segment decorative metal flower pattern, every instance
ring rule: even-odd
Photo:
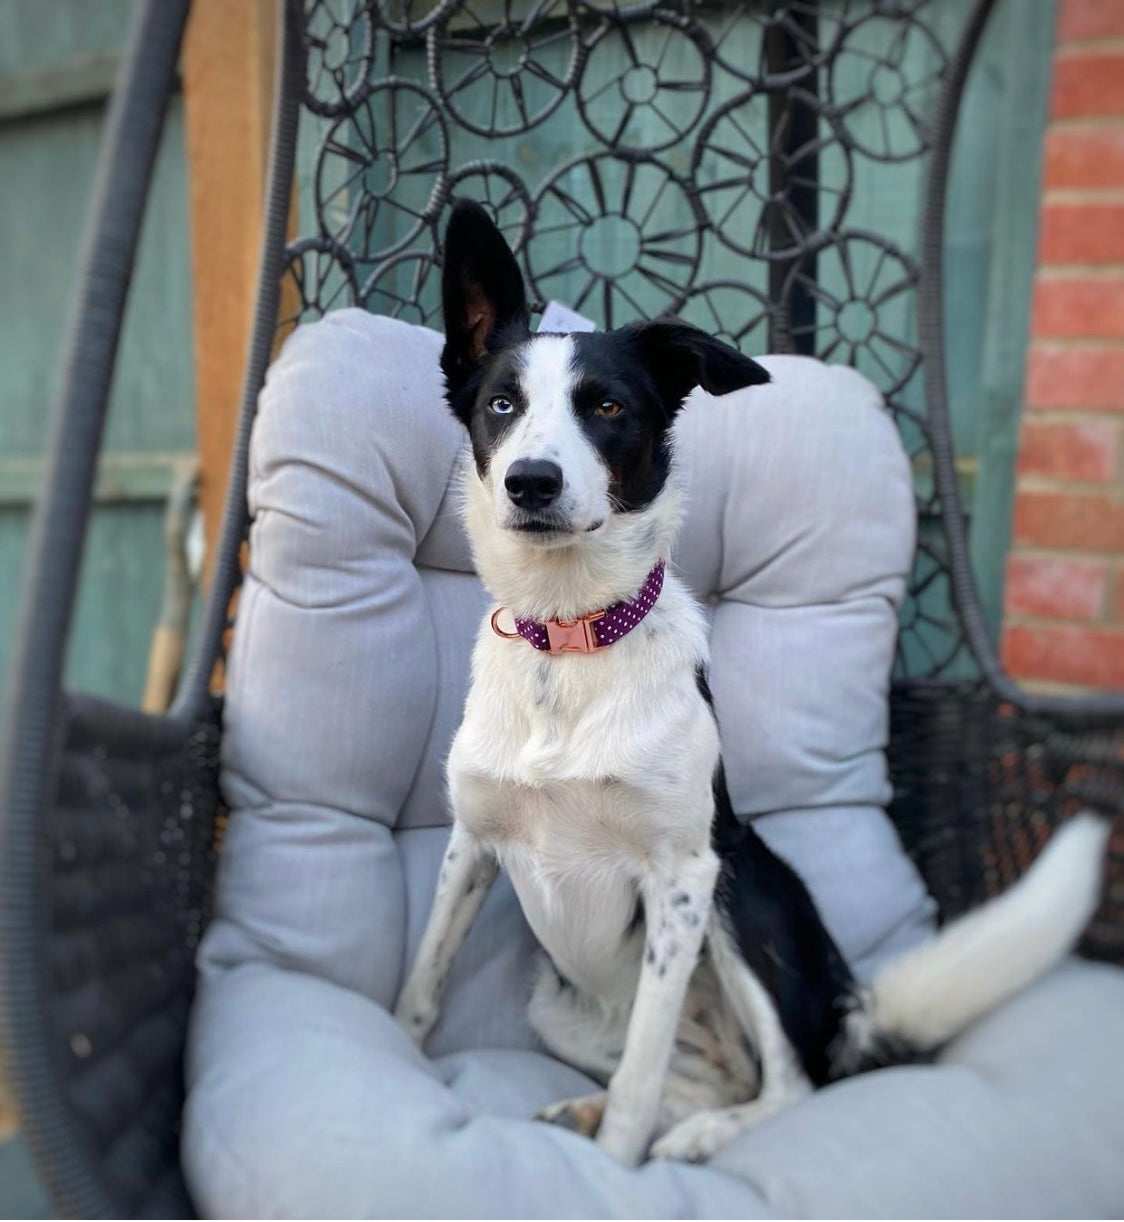
[[[338,307],[354,304],[358,294],[353,262],[348,249],[328,237],[317,236],[298,240],[289,247],[285,281],[295,292],[295,308],[290,315],[282,319],[283,323],[316,318]]]
[[[379,264],[360,290],[359,300],[364,307],[374,313],[385,315],[416,324],[440,326],[440,272],[435,250],[402,252]]]
[[[461,6],[461,0],[365,0],[368,6],[373,7],[378,27],[397,37],[404,38],[423,34],[447,13]]]
[[[445,200],[449,203],[458,198],[474,199],[485,207],[513,250],[517,253],[523,249],[532,225],[533,205],[525,184],[517,173],[498,161],[470,162],[449,176],[444,193]],[[438,214],[436,221],[438,236],[443,235],[446,217]]]
[[[932,105],[959,31],[937,18],[939,0],[534,0],[306,0],[306,107],[312,118],[298,164],[304,238],[291,247],[290,271],[304,318],[346,302],[426,325],[439,325],[440,242],[449,208],[457,197],[478,199],[490,209],[523,264],[538,307],[556,297],[606,327],[671,310],[751,351],[798,351],[854,364],[880,387],[920,470],[928,459],[916,332],[917,218]],[[904,622],[911,649],[934,674],[949,669],[960,646],[947,605],[940,540],[925,540]],[[922,484],[918,502],[924,522],[940,508]]]
[[[544,299],[564,296],[575,309],[616,324],[678,308],[693,283],[701,251],[701,235],[687,188],[664,164],[654,160],[621,159],[604,154],[580,159],[563,168],[546,183],[535,200],[535,226],[528,243],[527,258],[532,283]]]
[[[712,19],[714,26],[713,39],[716,60],[725,70],[746,83],[781,90],[801,83],[830,61],[847,26],[846,19],[858,7],[849,0],[837,0],[827,5],[818,0],[788,0],[784,3],[731,4],[717,9]]]
[[[369,19],[360,0],[323,0],[309,7],[305,31],[306,59],[306,81],[305,104],[313,113],[323,116],[334,116],[343,113],[365,88],[373,67],[373,33]]]
[[[700,133],[695,149],[692,178],[714,232],[732,249],[757,258],[790,261],[802,255],[820,231],[832,232],[843,220],[849,201],[852,176],[850,155],[831,116],[823,117],[814,98],[793,87],[777,94],[753,88],[717,110]]]
[[[488,138],[525,132],[539,124],[561,104],[571,89],[585,55],[575,18],[567,0],[538,0],[530,5],[516,0],[502,0],[502,6],[470,3],[453,6],[429,32],[427,46],[430,81],[450,115],[467,130]]]
[[[746,352],[760,353],[767,351],[771,310],[767,294],[741,281],[717,280],[694,286],[679,312],[683,318],[704,330]]]
[[[792,287],[798,286],[816,305],[811,322],[795,322],[790,329],[795,346],[810,349],[824,360],[848,364],[862,371],[890,397],[903,388],[920,365],[920,352],[907,338],[911,320],[911,306],[918,273],[914,261],[883,239],[871,234],[843,232],[835,235],[814,254],[793,265]],[[807,337],[811,344],[799,342]]]
[[[874,15],[853,25],[847,32],[831,64],[828,86],[832,109],[842,118],[853,146],[871,157],[889,161],[908,160],[926,151],[929,145],[928,118],[933,90],[946,69],[947,57],[935,33],[914,16],[897,13],[890,15]]]
[[[350,247],[360,260],[387,254],[410,245],[423,229],[434,183],[444,176],[447,164],[447,131],[445,117],[436,101],[425,90],[409,82],[390,78],[372,87],[348,115],[340,118],[327,134],[318,160],[315,183],[316,208],[322,230]]]
[[[645,154],[663,151],[681,142],[703,114],[709,94],[713,48],[704,30],[687,17],[659,8],[643,23],[605,23],[585,62],[575,95],[579,114],[588,128],[619,153],[629,149]]]

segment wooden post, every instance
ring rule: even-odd
[[[278,6],[275,0],[194,0],[185,42],[183,71],[192,228],[193,306],[200,500],[207,550],[203,578],[207,581],[221,519],[224,494],[234,435],[258,273],[274,79]]]

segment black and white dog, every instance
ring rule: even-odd
[[[673,319],[578,335],[531,334],[523,280],[510,250],[481,207],[462,202],[448,225],[443,286],[446,339],[442,360],[450,406],[469,431],[475,464],[467,473],[465,515],[478,572],[499,606],[483,624],[475,647],[471,689],[447,765],[454,822],[427,928],[395,1014],[420,1044],[436,1022],[442,982],[501,865],[509,873],[529,924],[546,953],[529,1005],[530,1022],[550,1051],[607,1085],[605,1093],[549,1107],[543,1116],[588,1134],[627,1164],[646,1156],[703,1160],[748,1126],[830,1080],[929,1052],[1049,968],[1071,948],[1096,907],[1107,827],[1089,815],[1068,822],[1019,885],[886,968],[867,990],[857,985],[801,881],[730,808],[707,677],[708,640],[701,609],[667,564],[682,504],[668,432],[687,394],[697,386],[717,396],[769,380],[758,364],[698,330]]]

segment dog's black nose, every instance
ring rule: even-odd
[[[563,472],[556,463],[544,460],[518,460],[510,466],[505,477],[505,487],[512,502],[521,508],[533,512],[548,508],[558,497],[563,487]]]

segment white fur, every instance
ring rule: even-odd
[[[704,1159],[744,1128],[811,1090],[770,999],[710,910],[717,865],[710,843],[718,736],[713,717],[699,695],[695,672],[709,661],[705,620],[690,593],[669,569],[661,596],[640,625],[605,651],[552,656],[494,634],[486,616],[474,648],[471,687],[446,770],[455,821],[430,921],[395,1013],[420,1044],[432,1025],[444,976],[501,864],[511,877],[529,923],[554,965],[542,968],[528,1014],[548,1049],[609,1085],[606,1094],[558,1103],[550,1117],[596,1133],[601,1146],[630,1164],[641,1160],[654,1133],[664,1132],[653,1152],[664,1157]],[[529,407],[498,448],[485,473],[466,471],[464,510],[478,571],[506,615],[571,618],[636,595],[655,562],[667,559],[681,515],[675,470],[660,495],[643,511],[617,515],[609,502],[609,472],[570,411],[572,344],[567,338],[539,337],[529,345],[520,376]],[[927,1048],[939,1044],[1050,966],[1072,945],[1095,905],[1106,829],[1089,819],[1073,821],[1016,889],[884,971],[846,1027],[857,1050],[887,1031]],[[562,505],[574,533],[545,539],[513,530],[502,477],[518,458],[551,459],[564,470]],[[646,920],[634,922],[639,897]]]
[[[652,1157],[695,1162],[707,1159],[739,1133],[810,1093],[811,1085],[783,1029],[776,1007],[767,991],[739,954],[716,913],[712,917],[708,940],[714,970],[741,1032],[755,1050],[760,1066],[760,1087],[749,1101],[733,1101],[724,1106],[702,1105],[672,1126],[652,1146]]]
[[[1075,817],[1060,828],[1023,878],[1003,895],[945,927],[936,939],[890,963],[874,980],[866,1007],[875,1030],[901,1037],[918,1048],[936,1048],[1046,972],[1072,948],[1094,912],[1100,895],[1104,856],[1110,828],[1106,820],[1087,814]]]
[[[420,1045],[429,1034],[438,1016],[438,1000],[449,968],[496,877],[498,866],[494,856],[460,823],[454,824],[439,876],[432,911],[416,957],[415,969],[399,997],[395,1010],[395,1017]]]

